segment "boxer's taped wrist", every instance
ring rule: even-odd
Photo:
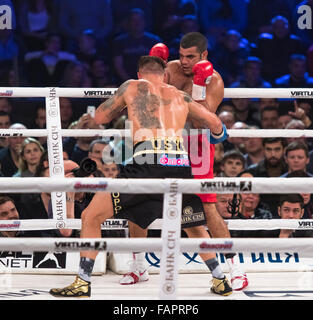
[[[216,134],[212,132],[211,133],[212,137],[216,138],[214,139],[219,139],[223,137],[224,133],[224,129],[223,127],[221,133],[217,134]]]
[[[204,86],[200,86],[193,83],[192,90],[192,98],[196,101],[202,101],[206,99],[206,87]]]

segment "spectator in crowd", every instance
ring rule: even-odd
[[[46,86],[59,86],[61,80],[62,80],[65,68],[68,63],[76,61],[76,58],[74,54],[61,50],[61,38],[59,34],[51,33],[46,36],[45,42],[45,49],[41,51],[28,52],[25,56],[25,68],[29,85],[41,87]]]
[[[225,125],[227,129],[231,129],[232,127],[235,123],[235,116],[233,112],[227,111],[223,111],[219,113],[218,116]]]
[[[45,106],[39,106],[36,108],[34,122],[33,127],[36,129],[46,129],[46,110]],[[46,150],[47,147],[47,137],[37,137],[37,139],[40,143]]]
[[[239,81],[235,82],[230,85],[230,87],[235,88],[271,88],[272,86],[271,84],[263,79],[261,75],[262,65],[262,61],[257,57],[249,56],[245,61],[243,68],[243,74],[239,79]]]
[[[184,35],[191,32],[200,32],[200,28],[197,16],[188,14],[189,15],[185,15],[181,18],[180,25],[180,34],[175,38],[170,41],[168,46],[169,48],[169,55],[171,60],[174,60],[179,59],[180,40],[182,37]]]
[[[14,177],[33,177],[42,155],[44,153],[44,149],[42,145],[41,145],[39,141],[33,138],[29,137],[30,138],[27,138],[22,142],[20,150],[19,149],[20,154],[19,159],[18,170],[14,175]]]
[[[110,2],[112,7],[114,26],[113,36],[116,36],[120,34],[128,31],[128,18],[131,11],[135,8],[139,8],[144,12],[146,19],[146,30],[150,32],[155,32],[152,30],[153,26],[153,0],[115,0]]]
[[[230,204],[232,203],[233,199],[233,194],[226,194],[218,193],[217,196],[216,208],[219,213],[222,217],[224,219],[230,219],[232,218],[232,214],[228,211],[232,211],[230,209]]]
[[[240,151],[234,149],[225,153],[222,159],[221,164],[221,172],[220,176],[229,177],[234,177],[238,176],[239,173],[242,172],[245,166],[245,159],[243,155]]]
[[[278,125],[279,112],[277,107],[271,106],[266,106],[260,110],[260,115],[261,129],[277,129]]]
[[[20,219],[20,217],[17,207],[16,209],[15,201],[10,197],[5,195],[1,195],[0,198],[0,221],[3,220],[9,220],[16,221]],[[40,237],[41,235],[40,231],[0,231],[0,238],[3,237]]]
[[[116,178],[119,172],[119,168],[117,164],[112,162],[110,163],[104,163],[103,168],[103,172],[105,177],[110,178]]]
[[[282,175],[281,177],[287,177],[288,174],[294,171],[298,171],[300,170],[306,172],[306,168],[309,163],[309,153],[307,145],[301,141],[294,141],[287,145],[287,146],[285,150],[285,160],[288,167],[288,172]],[[307,174],[311,177],[313,177],[313,175],[309,173]]]
[[[287,125],[292,119],[292,118],[289,114],[284,112],[285,113],[280,113],[277,121],[277,128],[280,129],[285,129]]]
[[[7,129],[9,128],[11,124],[11,120],[9,115],[7,112],[3,111],[0,110],[0,129]],[[8,139],[5,137],[1,137],[0,140],[0,149],[5,148],[8,146]]]
[[[228,86],[232,83],[239,80],[245,60],[250,54],[250,49],[246,42],[242,40],[242,35],[238,31],[234,30],[229,30],[226,34],[224,40],[218,45],[214,49],[214,53],[212,56],[212,62],[214,66],[214,69],[218,71],[221,75],[225,83],[225,86]]]
[[[91,29],[86,29],[79,35],[78,40],[78,48],[75,52],[75,55],[78,61],[82,62],[85,66],[89,72],[90,64],[94,58],[102,54],[103,54],[103,50],[100,50],[97,41],[95,34],[95,31]]]
[[[302,219],[304,212],[304,202],[303,197],[299,194],[285,194],[280,197],[280,202],[278,208],[278,213],[281,219]],[[286,229],[282,229],[278,231],[278,237],[281,238],[305,237],[313,237],[313,230],[298,230]]]
[[[18,57],[19,52],[19,48],[18,43],[16,39],[16,31],[15,31],[11,29],[0,29],[0,62],[11,63],[17,59]]]
[[[257,163],[250,165],[247,170],[255,177],[279,177],[286,173],[288,169],[287,165],[285,162],[284,156],[285,140],[282,138],[264,138],[262,144],[263,142],[263,147],[264,159]],[[275,194],[260,194],[261,202],[267,204],[270,210],[274,217],[278,216],[276,210],[277,212],[278,199]]]
[[[113,79],[109,65],[102,57],[95,57],[90,63],[90,70],[91,86],[97,88],[111,87],[115,87],[114,79]]]
[[[306,129],[312,127],[311,115],[312,113],[311,106],[312,108],[311,102],[307,102],[305,101],[301,102],[301,101],[294,100],[294,111],[289,111],[288,114],[294,118],[302,121]]]
[[[219,105],[216,113],[219,114],[224,111],[228,111],[233,113],[234,115],[236,110],[235,106],[232,101],[228,100],[223,100],[220,105]]]
[[[179,30],[180,24],[184,15],[197,15],[197,6],[196,1],[192,0],[159,0],[157,1],[153,1],[152,11],[153,13],[153,32],[158,35],[163,39],[165,43],[168,43],[179,36]]]
[[[301,39],[291,34],[290,33],[288,20],[282,16],[276,16],[271,20],[272,33],[264,33],[259,36],[256,43],[256,50],[255,55],[259,57],[263,62],[262,75],[266,80],[271,82],[280,77],[288,73],[288,65],[291,54],[305,54],[306,49]]]
[[[237,202],[238,210],[238,214],[233,216],[233,219],[272,219],[272,214],[269,210],[267,206],[260,200],[260,195],[258,194],[246,193],[242,193],[238,195],[238,204]],[[231,230],[231,237],[242,237],[246,238],[251,237],[272,237],[272,231],[264,230]],[[240,177],[253,178],[253,176],[250,172],[244,171],[238,175]],[[230,208],[234,210],[234,203],[232,200]]]
[[[247,22],[247,1],[243,0],[219,0],[215,1],[199,0],[198,5],[199,20],[200,22],[201,28],[205,34],[209,36],[209,39],[213,46],[217,42],[221,41],[221,39],[227,31],[232,28],[237,30],[240,32],[244,32]]]
[[[257,120],[256,121],[254,115],[254,111],[252,108],[251,99],[247,98],[232,98],[231,100],[235,107],[235,114],[236,122],[239,121],[246,123],[248,125],[254,125],[259,126],[259,124]]]
[[[305,219],[312,219],[313,217],[313,203],[312,194],[310,193],[300,193],[301,197],[302,195],[304,206],[304,213],[302,218]],[[287,174],[287,178],[297,177],[298,178],[305,178],[310,177],[309,173],[301,170],[297,171],[294,171]]]
[[[0,161],[1,171],[5,177],[11,177],[17,172],[18,168],[20,155],[19,151],[23,142],[26,138],[22,136],[16,136],[14,137],[8,137],[8,147],[4,148],[0,150]],[[28,129],[22,124],[18,123],[14,123],[8,128],[11,129]]]
[[[103,42],[108,39],[113,29],[112,10],[111,1],[107,0],[89,0],[91,1],[79,0],[74,1],[68,0],[61,0],[59,6],[59,27],[60,31],[67,41],[67,50],[75,50],[77,47],[77,40],[79,36],[84,30],[89,29],[96,30],[95,36],[99,43]]]
[[[69,137],[64,140],[63,145],[63,149],[69,154],[69,159],[79,164],[80,164],[83,159],[87,157],[89,152],[90,144],[96,138],[92,137],[80,137],[76,139],[72,137]],[[93,118],[87,112],[79,118],[76,129],[100,129],[100,126],[96,124]]]
[[[56,13],[55,6],[53,1],[47,0],[27,0],[25,1],[20,1],[18,9],[18,17],[21,33],[25,46],[26,51],[36,51],[44,49],[44,41],[47,34],[51,31],[56,28]]]
[[[77,88],[75,87],[86,88],[91,87],[92,83],[85,66],[83,63],[77,61],[73,61],[73,62],[68,63],[65,68],[63,76],[60,82],[60,86],[65,87],[72,87]]]
[[[240,137],[229,137],[228,139],[223,142],[224,150],[226,151],[235,148],[242,152],[243,153],[245,153],[244,138]],[[249,128],[247,124],[243,122],[239,121],[238,121],[230,128],[233,129],[247,129]]]
[[[289,122],[288,122],[285,128],[286,129],[290,130],[294,129],[303,130],[305,129],[305,127],[304,123],[300,120],[296,119],[293,119]],[[301,137],[287,137],[286,140],[287,144],[289,144],[294,141],[302,141],[302,142],[307,144],[307,138],[303,136],[299,136]]]
[[[284,75],[280,77],[275,80],[275,86],[279,88],[311,88],[313,84],[313,78],[308,75],[307,70],[307,60],[305,55],[297,54],[293,54],[290,58],[289,65],[288,63],[289,69],[289,73]]]
[[[262,160],[264,159],[264,154],[263,149],[262,138],[252,137],[250,138],[245,138],[243,141],[245,152],[244,156],[245,162],[245,168],[248,168],[250,165],[258,163]],[[249,129],[257,129],[257,127],[250,126]]]
[[[129,13],[128,28],[128,32],[122,34],[114,39],[113,44],[113,62],[116,73],[120,82],[123,82],[131,78],[137,78],[137,63],[140,56],[148,54],[152,46],[162,41],[160,37],[145,31],[145,26],[146,20],[144,12],[136,7]]]
[[[289,21],[292,16],[292,12],[297,4],[298,0],[255,0],[251,1],[248,1],[248,24],[246,30],[249,39],[253,40],[257,39],[258,35],[265,33],[272,33],[273,28],[271,22],[272,18],[280,15],[286,17]]]
[[[60,106],[60,110],[61,124],[62,129],[67,129],[72,122],[73,120],[73,108],[71,100],[69,98],[61,97],[59,99]]]

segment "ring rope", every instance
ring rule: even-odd
[[[75,251],[96,250],[100,251],[105,250],[111,252],[146,252],[148,247],[149,252],[162,252],[162,239],[158,238],[145,238],[144,241],[140,238],[86,238],[82,239],[74,238],[45,238],[45,241],[39,238],[2,238],[0,244],[0,251],[59,251]],[[180,252],[194,252],[198,253],[214,251],[215,252],[235,252],[250,253],[252,248],[257,251],[290,252],[297,252],[301,251],[305,257],[313,257],[312,242],[312,238],[279,238],[275,239],[269,238],[249,238],[249,240],[242,238],[217,238],[213,239],[191,238],[182,238],[180,241]]]
[[[274,230],[278,229],[305,230],[313,230],[313,219],[265,219],[259,220],[255,219],[253,220],[225,220],[229,230]],[[26,219],[22,220],[0,220],[0,231],[17,231],[21,230],[25,231],[32,230],[49,230],[59,228],[59,220],[49,219]],[[101,226],[102,230],[128,229],[128,220],[122,219],[107,219]],[[81,219],[67,219],[62,221],[66,224],[62,228],[81,230]],[[162,230],[162,219],[157,219],[147,228],[151,230]]]
[[[313,90],[309,88],[224,88],[224,98],[270,98],[293,99],[304,99],[313,98]],[[82,98],[107,98],[111,96],[116,92],[117,88],[70,88],[54,87],[55,95],[57,97]],[[0,87],[0,96],[9,98],[34,97],[44,97],[49,96],[50,87]]]

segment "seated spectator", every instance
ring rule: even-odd
[[[264,154],[263,149],[262,138],[254,138],[250,137],[252,138],[245,138],[243,141],[244,146],[245,150],[244,158],[245,160],[245,168],[248,168],[250,165],[258,163],[262,160],[264,159]],[[249,129],[256,129],[258,128],[254,127],[250,126]]]
[[[260,194],[242,193],[240,194],[234,194],[234,198],[229,204],[228,211],[229,209],[233,214],[232,219],[271,219],[272,215],[268,208],[266,204],[262,203],[260,199]],[[231,230],[231,236],[234,237],[271,237],[272,232],[268,230]],[[248,171],[243,171],[237,176],[244,178],[253,178],[253,175]]]
[[[243,68],[243,74],[238,81],[231,84],[230,87],[235,88],[271,88],[272,86],[271,84],[263,79],[261,75],[262,66],[262,62],[259,58],[251,56],[249,56],[245,61]]]
[[[181,0],[159,0],[157,1],[153,1],[152,11],[153,15],[153,32],[158,35],[163,39],[165,43],[168,43],[175,38],[179,36],[179,32],[180,24],[184,15],[197,15],[197,3],[193,0],[187,0],[189,1]],[[199,31],[198,29],[194,31]]]
[[[256,119],[255,121],[254,111],[252,107],[251,100],[252,99],[246,98],[232,98],[231,101],[234,104],[235,108],[235,117],[236,121],[240,121],[245,123],[248,125],[254,125],[258,126],[260,125]]]
[[[231,137],[229,138],[223,142],[224,150],[227,151],[235,148],[242,152],[243,153],[245,153],[244,138],[240,137]],[[233,129],[248,129],[248,125],[246,123],[238,121],[230,128]]]
[[[260,115],[261,129],[277,129],[278,123],[279,113],[278,108],[269,106],[265,107],[260,110]]]
[[[6,112],[0,110],[0,128],[3,129],[7,129],[9,128],[11,124],[11,120],[9,114]],[[0,140],[0,149],[4,148],[8,146],[8,139],[5,137],[1,137]]]
[[[231,129],[231,128],[235,123],[235,116],[233,112],[225,111],[223,111],[219,113],[218,116],[225,125],[227,129]]]
[[[218,212],[222,217],[224,219],[230,219],[232,218],[232,214],[228,211],[231,211],[229,207],[233,200],[233,194],[226,194],[218,193],[217,196],[216,208]]]
[[[22,37],[25,44],[26,51],[44,50],[44,41],[47,33],[56,27],[55,14],[55,10],[52,2],[48,0],[40,1],[27,0],[20,2],[18,7],[19,11],[19,16],[18,14],[20,28]]]
[[[232,83],[238,81],[242,70],[245,59],[250,55],[250,49],[246,43],[242,41],[242,35],[238,31],[234,30],[229,30],[226,34],[223,41],[214,48],[214,55],[212,55],[212,62],[214,66],[214,69],[218,71],[221,75],[225,83],[225,86],[228,86]]]
[[[62,129],[67,129],[72,122],[73,120],[73,108],[71,100],[69,98],[61,97],[59,99],[60,109],[61,125]]]
[[[38,51],[30,52],[26,53],[25,58],[26,71],[28,78],[29,85],[41,87],[46,86],[59,86],[60,82],[62,79],[66,65],[70,62],[76,61],[76,56],[68,52],[61,50],[61,38],[59,34],[52,34],[47,35],[45,42],[45,49],[42,51]]]
[[[80,62],[76,61],[67,64],[65,68],[63,76],[60,82],[60,86],[65,87],[73,87],[86,88],[91,87],[92,83],[90,78],[87,72],[87,70],[84,64]]]
[[[278,208],[278,213],[281,219],[302,219],[304,212],[304,202],[302,196],[298,194],[285,194],[280,197],[280,202]],[[286,229],[278,230],[278,237],[281,238],[306,237],[313,237],[313,230],[298,230]]]
[[[199,19],[201,27],[204,33],[210,36],[212,42],[220,42],[223,37],[227,31],[231,28],[238,30],[239,32],[243,32],[246,26],[247,20],[247,1],[242,0],[232,1],[228,1],[218,0],[214,1],[198,0],[198,5]]]
[[[280,88],[311,88],[313,84],[313,77],[308,76],[307,69],[307,60],[305,56],[299,54],[295,54],[290,57],[289,65],[288,63],[289,73],[284,75],[280,77],[275,80],[275,87]]]
[[[272,82],[277,78],[282,76],[288,73],[288,63],[291,55],[296,54],[304,54],[306,49],[301,39],[290,33],[289,22],[284,16],[276,16],[271,20],[272,33],[262,33],[258,38],[256,44],[256,50],[255,55],[261,59],[263,63],[262,72],[263,77],[268,81]]]
[[[15,221],[20,219],[20,217],[17,207],[16,209],[15,201],[11,198],[7,196],[3,195],[0,195],[0,221],[3,220],[13,220]],[[3,237],[40,237],[41,235],[40,231],[0,231],[0,238]]]
[[[224,154],[224,147],[223,143],[219,143],[215,145],[214,160],[213,171],[214,177],[219,176],[219,175],[221,172],[221,162],[223,158]]]
[[[234,104],[229,100],[223,101],[222,101],[218,107],[217,112],[215,113],[219,114],[224,111],[226,111],[231,112],[235,114],[236,109]]]
[[[44,149],[42,145],[41,145],[39,141],[33,138],[26,138],[22,143],[19,151],[20,153],[18,168],[18,171],[12,176],[17,177],[33,177],[42,155],[44,153]]]
[[[312,219],[313,217],[313,203],[312,194],[308,193],[301,193],[300,195],[302,196],[304,205],[304,210],[303,219]],[[301,170],[299,171],[295,171],[288,173],[287,177],[289,178],[296,177],[305,177],[303,178],[310,177],[309,173]]]
[[[11,63],[18,58],[19,51],[19,47],[17,42],[15,38],[16,35],[14,30],[10,29],[0,29],[0,62]]]
[[[33,127],[36,129],[46,129],[46,110],[45,106],[38,106],[36,109]],[[37,137],[37,139],[46,150],[47,147],[47,137]],[[61,98],[60,99],[61,101]]]
[[[301,101],[294,100],[294,111],[289,111],[288,114],[294,118],[302,121],[305,126],[306,130],[308,128],[311,128],[312,124],[311,117],[312,112],[311,107],[311,102],[299,102]]]
[[[43,193],[33,193],[21,194],[19,206],[20,206],[19,210],[21,219],[53,219],[51,197],[50,193],[41,192]],[[35,177],[49,177],[49,165],[46,151],[42,156],[38,165],[36,169]],[[58,229],[56,230],[45,230],[41,231],[41,235],[47,237],[58,237],[63,236],[65,237],[76,236],[75,231],[71,229]],[[74,203],[75,192],[66,192],[66,215],[67,219],[71,219],[75,217],[74,212],[75,212]],[[64,169],[65,177],[74,177],[72,170],[78,167],[78,164],[74,163],[75,162],[68,160],[64,160]]]
[[[90,144],[96,137],[80,137],[76,139],[73,137],[69,137],[64,139],[63,145],[63,149],[68,153],[70,160],[80,164],[82,160],[87,157],[89,152]],[[89,114],[85,113],[79,119],[77,124],[76,129],[100,129],[100,126],[96,124],[93,118]]]
[[[284,156],[285,140],[282,138],[264,138],[262,144],[263,142],[263,147],[264,159],[257,163],[249,166],[247,170],[252,173],[256,177],[279,177],[283,174],[287,172],[288,168],[286,162],[285,164]],[[278,200],[277,195],[273,194],[260,194],[261,202],[267,204],[274,218],[277,216],[277,212]]]
[[[171,40],[168,45],[170,54],[170,59],[173,60],[179,59],[180,38],[181,39],[183,35],[184,35],[191,32],[200,32],[200,28],[197,16],[196,15],[186,14],[181,19],[179,29],[180,27],[180,32],[179,36]]]
[[[113,44],[114,49],[113,52],[113,62],[116,73],[118,77],[118,81],[123,82],[132,78],[137,78],[137,63],[140,56],[148,54],[152,46],[157,43],[162,42],[161,38],[153,34],[146,32],[145,29],[146,20],[144,12],[137,8],[131,11],[129,15],[129,21],[128,32],[120,35],[114,39]]]
[[[285,129],[293,129],[304,130],[305,128],[305,127],[304,123],[300,120],[296,119],[292,119],[286,126]],[[302,141],[302,142],[307,144],[307,138],[302,136],[300,137],[287,137],[286,140],[287,144],[289,144],[294,141]]]
[[[242,172],[245,166],[245,159],[243,155],[240,151],[236,150],[232,150],[225,153],[221,161],[221,172],[220,176],[227,177],[234,177],[238,176],[239,173]]]
[[[285,160],[288,167],[288,172],[282,175],[281,177],[287,177],[288,174],[294,171],[302,171],[306,172],[306,168],[309,162],[309,154],[307,145],[301,141],[294,141],[289,144],[288,145],[285,150]],[[311,177],[313,177],[313,175],[309,173],[307,174]]]
[[[102,57],[95,57],[90,63],[90,70],[91,86],[97,88],[101,88],[110,87],[114,88],[116,86],[113,79],[109,65]]]
[[[292,119],[292,117],[287,113],[280,113],[277,121],[277,128],[280,129],[285,129],[287,125]]]
[[[119,168],[117,164],[112,162],[113,163],[104,163],[103,166],[103,172],[105,177],[110,178],[116,178],[119,172]]]
[[[19,152],[22,144],[25,139],[26,138],[21,136],[17,136],[15,137],[8,137],[8,147],[4,148],[0,150],[0,161],[1,171],[5,177],[11,177],[17,172],[19,163],[20,154]],[[11,125],[9,129],[27,129],[24,125],[19,123],[16,123]]]
[[[96,30],[95,36],[99,43],[103,42],[107,40],[113,28],[112,11],[111,1],[107,0],[91,0],[86,2],[85,0],[77,0],[73,2],[72,0],[63,0],[59,2],[59,14],[58,27],[63,36],[67,41],[67,49],[71,51],[77,49],[77,40],[79,36],[84,30],[89,29]]]

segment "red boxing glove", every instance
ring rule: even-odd
[[[206,60],[202,60],[194,65],[192,69],[193,74],[194,72],[193,83],[192,94],[192,98],[197,101],[201,101],[206,99],[206,86],[211,80],[213,73],[213,67],[212,63]]]
[[[149,53],[150,56],[154,56],[158,57],[162,59],[163,59],[166,63],[169,57],[169,50],[167,46],[165,44],[161,43],[156,43],[151,49]]]

